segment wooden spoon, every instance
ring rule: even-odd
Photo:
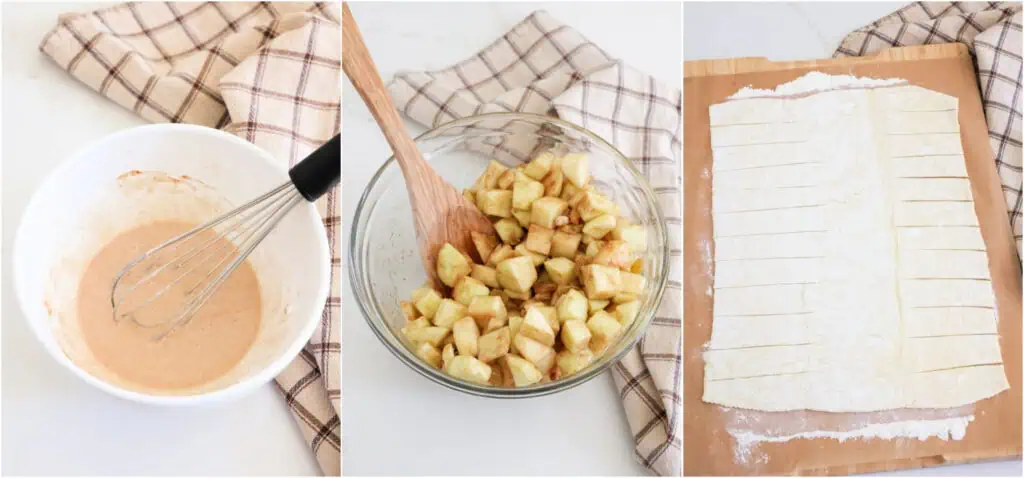
[[[347,3],[343,3],[343,50],[342,59],[343,69],[374,117],[391,148],[404,176],[413,211],[415,228],[421,256],[428,275],[439,290],[442,285],[437,275],[436,261],[439,250],[447,241],[471,258],[475,249],[471,236],[473,231],[494,236],[494,229],[487,217],[483,214],[457,190],[439,176],[422,156],[395,108],[364,42]]]

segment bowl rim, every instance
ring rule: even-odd
[[[360,278],[361,270],[358,260],[352,260],[348,268],[349,281],[356,296],[356,302],[365,320],[374,334],[395,357],[421,375],[446,388],[476,396],[503,399],[540,397],[571,389],[591,380],[619,361],[642,340],[663,298],[669,275],[670,245],[664,214],[649,183],[637,167],[617,148],[592,131],[561,118],[530,113],[508,112],[496,112],[479,114],[456,119],[429,129],[415,138],[416,142],[449,129],[461,127],[483,120],[521,120],[553,123],[558,126],[570,129],[587,137],[611,151],[615,157],[633,176],[655,213],[655,227],[660,233],[663,246],[661,251],[663,270],[652,297],[654,312],[643,321],[636,321],[633,326],[638,328],[635,334],[617,353],[606,356],[589,367],[589,371],[577,373],[567,378],[521,388],[507,388],[476,384],[447,375],[437,369],[426,364],[405,347],[403,351],[392,345],[370,317],[370,312]],[[349,234],[348,251],[350,259],[359,257],[358,238],[360,219],[365,211],[370,194],[387,169],[396,161],[393,154],[375,172],[363,190],[354,212]]]
[[[12,249],[12,274],[15,290],[23,317],[35,337],[52,358],[85,382],[114,396],[136,402],[156,405],[181,406],[230,401],[248,394],[277,376],[301,351],[312,336],[321,317],[321,311],[311,314],[293,342],[288,345],[278,357],[256,372],[226,387],[202,393],[183,395],[162,395],[136,391],[110,383],[84,370],[71,360],[59,345],[48,345],[40,328],[49,326],[49,318],[43,320],[44,325],[38,326],[33,322],[39,320],[30,304],[19,271],[21,263],[19,251],[29,239],[25,231],[34,211],[46,200],[42,194],[56,178],[66,175],[71,168],[104,147],[150,134],[204,135],[238,145],[250,152],[253,160],[258,159],[271,168],[281,173],[281,181],[288,180],[288,170],[283,164],[261,148],[234,135],[206,126],[178,123],[150,124],[127,128],[95,140],[65,159],[48,173],[36,188],[24,210],[15,234]],[[330,253],[326,230],[312,202],[304,201],[295,207],[312,210],[313,228],[318,232],[316,252],[321,263],[327,264],[320,275],[318,289],[313,297],[316,303],[326,305],[330,287]]]

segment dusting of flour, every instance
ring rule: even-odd
[[[773,97],[797,95],[820,91],[848,88],[879,87],[907,84],[907,80],[901,79],[879,79],[859,77],[847,75],[830,75],[818,72],[810,72],[792,81],[778,86],[772,90],[757,89],[748,86],[741,89],[736,93],[732,95],[727,99],[736,99],[760,97]]]
[[[804,410],[781,413],[769,413],[750,410],[723,408],[723,416],[727,432],[735,440],[734,461],[755,469],[767,463],[769,458],[766,454],[755,452],[759,444],[787,442],[796,439],[832,439],[842,442],[849,440],[892,440],[895,446],[901,446],[900,439],[925,440],[933,437],[943,440],[960,440],[964,438],[969,423],[974,420],[973,407],[965,406],[952,409],[934,410],[892,410],[864,413],[829,414]],[[817,72],[810,72],[791,82],[780,85],[772,90],[744,87],[725,101],[751,98],[797,96],[830,90],[897,86],[907,84],[907,80],[863,78],[845,75],[836,76]],[[710,238],[704,238],[700,244],[701,259],[707,267],[707,273],[711,276],[713,261]],[[714,293],[709,286],[708,295]]]

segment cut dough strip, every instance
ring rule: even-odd
[[[715,214],[749,211],[759,211],[797,207],[815,206],[824,205],[824,200],[821,190],[816,187],[801,187],[799,188],[771,189],[755,189],[730,191],[726,194],[713,194],[712,201],[712,209]]]
[[[715,218],[714,233],[716,238],[757,234],[804,232],[817,232],[825,230],[825,218],[824,207],[809,207],[811,208],[787,209],[749,212],[721,215]]]
[[[887,133],[891,135],[942,133],[960,133],[956,115],[951,115],[946,111],[918,111],[916,112],[893,112],[883,115],[883,123]]]
[[[815,257],[824,255],[825,250],[824,243],[829,234],[821,232],[802,232],[798,233],[758,236],[722,237],[715,240],[715,261],[722,261],[745,259],[761,259],[778,258]]]
[[[715,172],[721,171],[740,170],[792,164],[800,164],[820,161],[820,158],[809,157],[800,143],[781,143],[777,144],[758,144],[714,149],[713,154],[713,168]]]
[[[903,313],[905,336],[909,338],[975,334],[994,334],[998,332],[997,323],[994,309],[971,307],[950,307],[948,308],[907,308]]]
[[[889,153],[889,158],[918,157],[955,154],[962,155],[960,136],[956,134],[923,134],[919,135],[893,135],[888,137]]]
[[[987,254],[983,251],[945,251],[923,250],[906,250],[901,253],[899,264],[899,274],[900,278],[917,279],[981,279],[988,280],[990,277]]]
[[[809,342],[806,325],[812,314],[788,314],[786,315],[760,316],[715,316],[712,323],[712,334],[708,345],[708,349],[728,349],[759,346],[804,344]]]
[[[757,98],[738,100],[712,105],[709,109],[710,125],[713,127],[720,126],[749,124],[776,123],[792,122],[797,120],[798,115],[788,102],[777,99]]]
[[[806,164],[782,165],[766,169],[749,169],[730,171],[720,171],[715,173],[713,177],[713,189],[717,190],[732,189],[765,189],[788,188],[800,186],[815,186],[821,183],[824,169],[820,163],[804,163]],[[766,182],[772,186],[765,188],[766,178],[771,178]]]
[[[931,307],[954,306],[985,307],[995,307],[995,302],[990,280],[953,279],[922,280],[918,279],[901,279],[899,283],[902,303],[909,307]]]
[[[916,338],[907,339],[904,359],[908,369],[913,372],[927,372],[979,365],[996,364],[1002,363],[998,335],[967,335],[963,336],[951,336]]]
[[[889,111],[955,111],[958,107],[958,99],[955,97],[931,91],[920,87],[907,85],[902,87],[877,89],[872,91],[878,98],[877,104],[882,105]]]
[[[896,226],[978,226],[977,218],[972,202],[894,202],[893,207],[893,219]]]
[[[779,284],[806,284],[819,282],[821,276],[822,258],[784,258],[782,259],[761,259],[719,262],[715,267],[714,285],[716,289]]]
[[[723,289],[715,291],[714,300],[715,315],[735,315],[739,316],[760,315],[794,314],[814,311],[820,299],[820,290],[818,284],[802,284],[798,285],[777,285],[742,288]]]
[[[712,148],[732,147],[761,144],[805,142],[811,138],[810,129],[805,123],[774,123],[769,124],[734,125],[714,127],[712,137]]]
[[[1003,365],[983,365],[979,366],[920,373],[910,375],[908,386],[912,399],[907,406],[911,408],[948,408],[991,397],[1009,388]]]
[[[964,159],[956,153],[951,155],[917,156],[893,158],[889,161],[889,167],[893,175],[897,177],[908,178],[949,177],[955,177],[968,178]]]
[[[812,345],[785,345],[728,350],[709,350],[704,353],[705,365],[705,379],[710,380],[718,380],[792,374],[816,370],[822,368],[822,355],[820,347]]]
[[[899,247],[905,250],[970,250],[985,251],[985,245],[979,227],[972,227],[944,227],[941,234],[935,234],[934,228],[903,227],[897,228]]]
[[[897,200],[908,201],[972,201],[972,196],[969,179],[964,178],[932,178],[928,179],[912,178],[900,178],[893,181],[894,195]]]

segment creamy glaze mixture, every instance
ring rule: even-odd
[[[112,285],[116,276],[127,263],[143,252],[195,226],[191,223],[163,221],[141,226],[120,234],[100,250],[87,267],[78,289],[77,316],[86,344],[98,362],[125,381],[145,389],[183,390],[203,385],[227,373],[245,356],[258,334],[261,314],[261,298],[257,276],[248,261],[244,261],[189,322],[158,341],[153,339],[163,328],[144,327],[128,319],[114,320],[111,298]],[[179,282],[171,284],[165,295],[140,310],[141,321],[148,324],[173,315],[181,305],[180,300],[199,278],[190,276]],[[171,283],[176,274],[161,274],[143,295]],[[228,253],[224,248],[218,256]],[[235,247],[225,242],[227,248]]]

